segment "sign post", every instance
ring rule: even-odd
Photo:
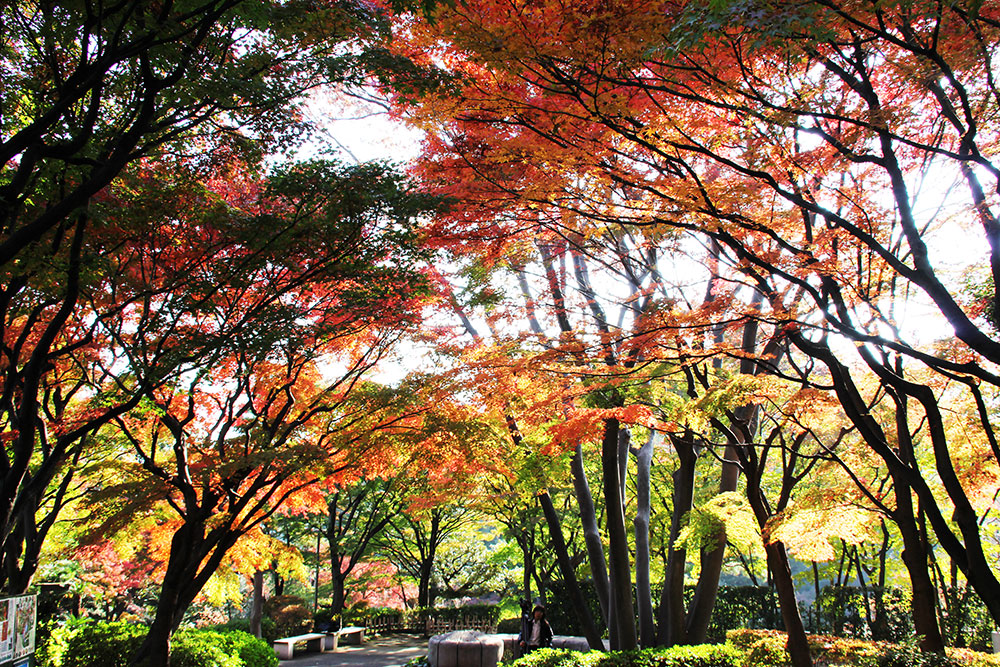
[[[36,607],[36,596],[28,595],[9,598],[0,598],[0,667],[26,667],[32,663],[31,658],[35,650],[35,642],[37,618]]]

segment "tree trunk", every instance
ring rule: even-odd
[[[261,625],[264,599],[263,590],[263,571],[257,570],[253,576],[253,590],[250,614],[250,633],[258,638],[262,638],[262,630]]]
[[[203,523],[192,521],[181,526],[174,535],[171,541],[170,555],[161,585],[155,615],[146,638],[139,647],[132,659],[132,666],[157,667],[169,667],[170,637],[180,622],[186,608],[183,592],[185,581],[192,579],[190,571],[192,564],[196,569],[201,560],[199,547],[203,533]]]
[[[701,571],[687,619],[687,642],[694,644],[705,643],[712,612],[717,598],[720,578],[726,549],[725,527],[716,545],[701,552]],[[746,426],[745,431],[734,424],[732,431],[738,440],[727,442],[720,476],[719,493],[737,491],[740,470],[738,463],[739,455],[737,448],[746,446],[748,433],[752,434],[756,432],[757,410],[756,406],[751,405],[739,408],[735,412],[736,418]],[[758,322],[751,318],[742,329],[741,349],[747,355],[740,360],[739,370],[742,375],[755,375],[759,370],[752,356],[756,349],[759,330]],[[759,308],[763,301],[763,294],[755,289],[752,299],[752,307]]]
[[[688,432],[682,436],[673,436],[671,439],[679,458],[679,466],[674,472],[673,506],[669,544],[669,551],[659,609],[658,644],[671,646],[687,643],[684,602],[684,583],[686,560],[686,549],[676,544],[683,525],[683,520],[693,506],[695,471],[697,456],[692,433]]]
[[[331,566],[331,611],[334,615],[342,613],[346,605],[345,586],[346,575],[341,572],[340,554],[335,554],[332,559]]]
[[[653,453],[655,431],[650,431],[646,441],[637,453],[636,494],[637,509],[634,524],[635,536],[637,605],[639,620],[640,641],[643,647],[653,646],[656,642],[651,593],[649,529],[650,525],[650,471]]]
[[[925,651],[943,654],[945,647],[935,611],[936,605],[937,591],[930,578],[928,570],[928,556],[925,542],[921,538],[913,513],[912,500],[909,487],[898,483],[894,483],[897,506],[893,516],[900,530],[903,542],[903,549],[901,556],[911,581],[912,597],[912,616],[915,632],[920,638],[920,648]]]
[[[630,650],[637,647],[637,637],[632,598],[631,571],[623,508],[621,503],[620,476],[618,461],[619,423],[617,419],[605,419],[604,424],[605,428],[602,443],[602,473],[606,505],[606,518],[609,543],[610,597],[610,608],[616,633],[612,635],[612,650]]]
[[[768,563],[777,592],[780,610],[787,635],[787,648],[793,667],[813,667],[805,631],[798,608],[793,581],[784,545],[780,542],[772,542],[764,545]]]
[[[584,533],[584,537],[594,587],[600,606],[605,625],[610,629],[609,612],[609,580],[601,534],[596,518],[595,507],[583,463],[582,446],[578,441],[571,466],[574,482],[574,488]]]
[[[564,583],[565,588],[570,597],[570,602],[575,608],[591,650],[604,650],[600,632],[595,623],[578,582],[568,554],[568,550],[563,536],[559,518],[548,491],[544,491],[538,495],[549,530],[550,535]]]
[[[686,627],[686,643],[701,644],[706,642],[708,629],[717,596],[726,547],[725,527],[715,546],[701,551],[701,570],[696,588],[688,613]],[[719,493],[736,491],[738,482],[739,470],[735,443],[729,443],[726,448],[720,478]]]

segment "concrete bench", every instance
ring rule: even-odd
[[[326,633],[308,633],[300,635],[278,639],[273,641],[273,647],[279,659],[288,660],[293,658],[295,645],[302,642],[306,643],[307,650],[312,651],[326,652],[329,650],[335,650],[336,646],[336,640]]]
[[[357,644],[359,645],[364,643],[364,637],[365,627],[359,626],[349,626],[330,633],[332,640],[332,649],[336,650],[341,642],[341,638],[344,638],[343,644]]]
[[[587,652],[591,650],[586,638],[575,636],[554,635],[552,641],[552,648],[561,649],[567,649],[582,652]],[[504,645],[504,650],[502,655],[511,660],[521,656],[521,649],[518,643],[518,635],[514,634],[499,633],[485,636],[500,639]],[[606,651],[610,649],[610,641],[605,639],[603,641]]]
[[[477,631],[456,631],[431,637],[428,643],[428,661],[431,667],[497,667],[504,654],[504,640],[494,635],[486,635]]]

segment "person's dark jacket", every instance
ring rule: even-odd
[[[544,617],[539,620],[542,626],[539,638],[539,648],[550,647],[552,644],[553,632],[547,620]],[[534,618],[527,616],[522,616],[521,623],[521,631],[518,637],[518,646],[522,642],[528,643],[532,634],[532,626],[534,622]]]

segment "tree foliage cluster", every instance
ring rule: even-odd
[[[497,566],[472,547],[497,540],[469,527],[486,513],[520,553],[523,597],[559,587],[593,647],[606,631],[615,650],[704,642],[727,565],[774,587],[795,667],[812,664],[796,595],[810,574],[793,573],[793,556],[810,565],[817,597],[821,579],[885,590],[898,554],[913,595],[913,624],[924,651],[940,653],[962,599],[943,592],[965,582],[1000,622],[996,521],[1000,450],[994,430],[1000,381],[997,329],[1000,247],[996,66],[1000,16],[992,4],[959,0],[654,1],[475,0],[424,8],[426,18],[376,4],[219,0],[4,3],[0,192],[0,591],[26,591],[47,548],[81,544],[101,565],[89,574],[125,585],[159,582],[150,630],[132,658],[168,665],[169,639],[198,595],[237,573],[253,573],[254,625],[267,571],[278,594],[317,535],[325,536],[332,614],[347,605],[347,584],[378,553],[415,584],[415,605],[428,606],[439,591],[466,594]],[[300,105],[313,87],[382,84],[393,113],[427,132],[410,180],[386,166],[285,160],[311,130]],[[368,379],[398,341],[418,328],[437,369],[389,388]],[[312,552],[318,591],[321,547]]]
[[[944,585],[963,578],[1000,621],[995,532],[1000,449],[995,441],[997,340],[991,322],[998,269],[995,64],[1000,17],[989,3],[914,1],[566,3],[544,2],[470,2],[439,8],[432,21],[399,26],[394,43],[400,53],[454,77],[451,88],[396,98],[398,113],[429,133],[417,172],[437,191],[462,204],[434,220],[435,242],[452,255],[455,269],[439,278],[453,293],[445,305],[457,322],[452,350],[523,456],[563,454],[565,476],[517,479],[538,502],[554,546],[564,540],[557,512],[550,512],[552,487],[573,487],[585,551],[555,547],[574,608],[585,609],[572,585],[585,560],[603,612],[587,633],[594,646],[603,624],[617,649],[703,640],[727,547],[744,557],[756,542],[779,599],[793,665],[811,664],[788,553],[819,563],[841,558],[863,586],[883,586],[887,560],[899,553],[913,592],[913,622],[925,651],[943,651]],[[596,518],[585,461],[597,462],[604,516]],[[692,560],[699,587],[689,603],[682,594]],[[670,489],[665,508],[650,507],[657,483]],[[660,600],[651,598],[653,572],[664,578]]]

